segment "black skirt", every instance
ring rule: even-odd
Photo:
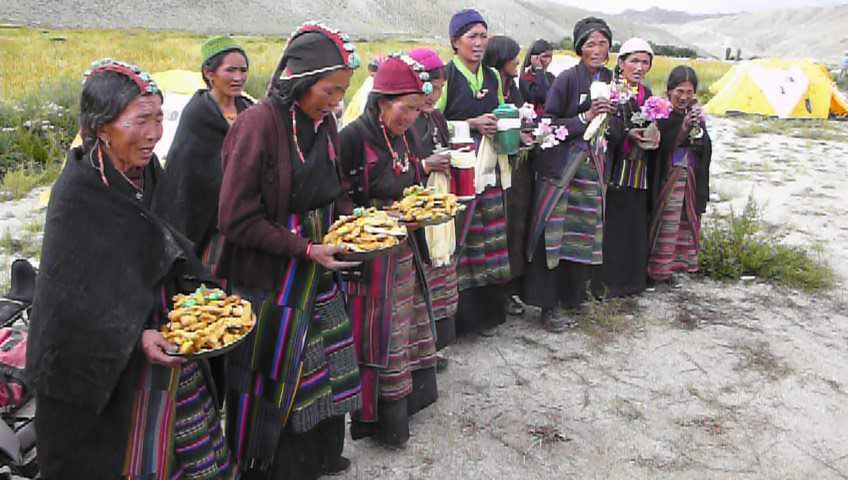
[[[241,478],[245,480],[316,480],[323,475],[329,468],[337,463],[343,452],[345,435],[345,416],[338,416],[328,418],[303,434],[294,433],[289,427],[282,431],[277,445],[273,465],[268,473],[257,470],[248,470],[243,473]]]
[[[649,196],[647,191],[629,188],[611,187],[607,190],[606,205],[606,217],[604,225],[603,252],[603,282],[606,287],[606,297],[617,297],[638,294],[646,289],[648,258],[649,254],[648,241],[648,224],[649,220],[648,209]]]
[[[456,335],[461,335],[471,333],[480,333],[504,323],[506,319],[506,305],[507,285],[488,285],[483,287],[470,288],[459,292],[459,298],[455,324]]]
[[[555,269],[548,269],[544,241],[542,237],[538,243],[531,262],[524,276],[522,299],[525,303],[546,309],[560,308],[570,310],[579,310],[589,298],[589,291],[596,298],[603,295],[603,288],[601,276],[601,265],[591,265],[561,260]]]
[[[377,409],[378,413],[377,422],[363,422],[353,418],[351,424],[351,437],[356,440],[368,437],[373,437],[382,444],[389,446],[401,447],[407,442],[410,436],[409,429],[409,417],[422,410],[436,401],[438,396],[435,367],[412,371],[412,378],[413,387],[411,393],[402,399],[393,401],[379,400]]]

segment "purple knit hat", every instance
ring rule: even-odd
[[[472,24],[481,23],[488,29],[488,25],[480,13],[473,9],[464,9],[454,14],[450,22],[449,30],[450,38],[454,39],[460,36],[467,27]]]

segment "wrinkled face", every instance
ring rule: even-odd
[[[696,98],[696,91],[694,85],[689,81],[685,81],[667,92],[670,100],[676,111],[683,112],[692,104]]]
[[[411,127],[418,117],[424,106],[427,98],[424,94],[408,94],[396,98],[392,100],[384,100],[379,102],[380,117],[386,128],[394,135],[402,135]]]
[[[241,96],[248,78],[248,66],[246,58],[239,52],[234,51],[225,55],[220,66],[216,70],[212,71],[204,69],[204,74],[211,85],[211,90],[217,91],[226,96],[233,97]]]
[[[652,58],[648,53],[641,52],[637,52],[629,55],[619,62],[623,74],[628,83],[632,85],[637,85],[642,83],[647,75],[651,68]]]
[[[483,24],[479,23],[471,27],[468,31],[458,38],[453,40],[452,44],[458,56],[467,62],[472,63],[480,63],[485,53],[488,43],[488,34],[487,29]]]
[[[353,70],[347,68],[334,71],[323,78],[311,87],[303,97],[297,102],[301,109],[311,118],[316,121],[333,112],[339,105],[349,87],[351,79],[353,75]]]
[[[546,51],[546,52],[541,53],[539,58],[543,69],[547,70],[552,61],[553,55],[553,51]]]
[[[518,71],[520,63],[518,57],[512,59],[505,64],[503,68],[504,73],[509,77],[518,77]]]
[[[425,98],[424,104],[421,110],[426,113],[431,113],[434,109],[443,92],[445,80],[441,78],[439,79],[433,79],[429,82],[433,85],[433,92]]]
[[[600,32],[596,31],[591,33],[587,40],[582,47],[582,51],[581,58],[583,63],[594,70],[598,69],[604,66],[609,57],[610,44],[606,37]]]
[[[162,100],[158,95],[145,95],[136,97],[127,107],[116,120],[103,126],[99,133],[99,138],[104,145],[108,145],[107,151],[116,168],[122,171],[126,171],[133,167],[145,167],[151,160],[153,156],[153,149],[163,134],[163,121]]]

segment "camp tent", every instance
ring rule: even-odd
[[[554,55],[551,63],[547,70],[555,76],[558,76],[561,72],[578,64],[581,59],[571,54],[557,54]]]
[[[191,98],[198,89],[207,88],[199,71],[177,70],[170,70],[156,73],[151,76],[163,92],[164,101],[162,106],[163,112],[163,136],[154,149],[155,153],[160,159],[165,160],[176,131],[182,111]]]
[[[710,92],[715,96],[704,106],[707,113],[720,116],[732,112],[736,112],[782,118],[805,119],[815,118],[826,119],[831,115],[842,116],[848,115],[848,102],[838,89],[824,66],[816,64],[809,60],[764,59],[747,62],[734,66],[717,82],[710,87]]]

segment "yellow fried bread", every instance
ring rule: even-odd
[[[415,185],[404,189],[404,197],[393,205],[392,209],[397,211],[404,222],[438,222],[455,217],[457,213],[466,207],[459,203],[456,196],[450,193],[446,193],[434,187],[426,187]]]
[[[373,208],[357,208],[352,215],[342,217],[333,224],[323,240],[324,245],[341,245],[353,252],[362,253],[390,248],[398,244],[406,235],[406,229],[398,223],[397,219],[390,216],[384,211]]]
[[[178,347],[178,353],[187,356],[205,353],[224,348],[238,341],[250,332],[254,324],[254,319],[251,304],[237,295],[227,296],[221,289],[211,289],[201,286],[192,294],[180,294],[173,297],[174,309],[168,313],[168,323],[160,328],[164,338]]]

